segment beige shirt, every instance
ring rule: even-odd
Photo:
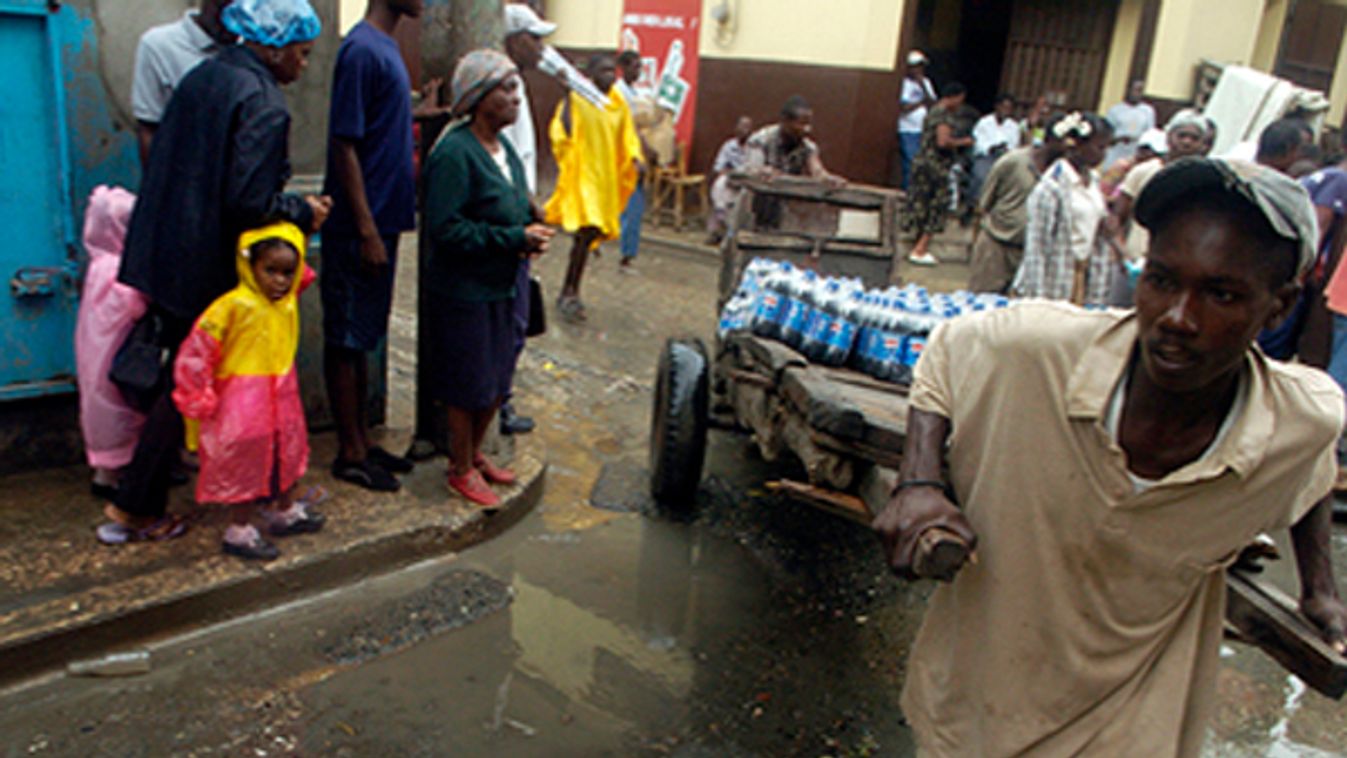
[[[1134,167],[1128,172],[1119,188],[1120,193],[1127,195],[1134,204],[1147,184],[1166,166],[1160,158],[1153,158]],[[1150,237],[1148,230],[1133,219],[1129,230],[1124,251],[1130,260],[1142,260],[1148,252]]]
[[[1270,361],[1251,348],[1244,365],[1247,398],[1227,434],[1205,455],[1138,493],[1128,475],[1125,455],[1103,426],[1106,404],[1136,345],[1136,321],[1130,311],[1086,311],[1061,303],[1035,302],[953,320],[934,331],[918,365],[911,393],[912,407],[946,416],[953,424],[948,458],[952,484],[979,539],[979,561],[936,590],[910,658],[902,706],[924,751],[937,756],[1077,755],[1196,756],[1200,750],[1213,697],[1224,608],[1224,570],[1255,534],[1295,523],[1332,485],[1336,468],[1332,447],[1345,415],[1342,394],[1322,371]]]

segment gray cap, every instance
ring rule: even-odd
[[[1245,200],[1265,217],[1277,235],[1297,244],[1299,257],[1297,273],[1302,276],[1312,265],[1316,257],[1319,236],[1316,216],[1307,192],[1298,182],[1271,168],[1239,160],[1216,158],[1188,157],[1175,162],[1158,173],[1144,188],[1136,202],[1135,215],[1138,222],[1149,229],[1164,208],[1176,204],[1204,189],[1220,188]]]

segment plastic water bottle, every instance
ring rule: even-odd
[[[755,312],[752,317],[752,333],[770,339],[780,339],[781,334],[780,327],[786,300],[786,284],[788,273],[782,268],[776,267],[763,275],[760,295],[756,302]]]
[[[744,329],[750,326],[750,321],[753,314],[754,298],[745,291],[740,291],[726,304],[722,311],[717,332],[722,339],[730,332]]]
[[[817,302],[808,332],[814,347],[811,359],[823,364],[833,366],[842,365],[850,351],[850,341],[843,350],[840,335],[847,324],[844,312],[850,296],[844,290],[847,284],[838,280],[830,280],[825,283],[822,293]],[[854,328],[848,332],[854,336]]]
[[[892,382],[896,377],[901,360],[902,340],[904,328],[904,312],[894,300],[886,298],[881,301],[882,305],[876,354],[876,378]]]
[[[831,366],[842,366],[846,364],[856,342],[858,329],[857,318],[860,306],[861,294],[860,290],[853,290],[846,298],[837,300],[835,306],[835,314],[826,339],[826,348],[823,358],[825,364]]]
[[[818,284],[818,275],[814,272],[795,269],[791,280],[790,293],[782,326],[782,341],[798,350],[802,347],[804,331],[810,315],[814,308],[813,301],[816,295],[816,288]]]
[[[873,331],[873,294],[866,292],[861,292],[853,315],[856,331],[855,345],[847,364],[850,368],[867,374],[871,373],[870,364],[870,350]]]

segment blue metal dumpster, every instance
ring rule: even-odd
[[[74,385],[73,330],[78,297],[77,278],[78,256],[75,241],[59,45],[58,20],[44,0],[0,0],[0,69],[6,72],[0,79],[0,215],[6,234],[0,249],[0,271],[8,291],[0,308],[0,401],[70,391]]]

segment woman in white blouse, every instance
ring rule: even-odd
[[[1067,147],[1067,152],[1047,169],[1029,198],[1024,257],[1011,289],[1018,296],[1071,301],[1079,305],[1107,306],[1112,281],[1118,270],[1118,245],[1112,227],[1096,169],[1103,160],[1113,132],[1107,121],[1093,113],[1071,113],[1053,125],[1053,132]]]

